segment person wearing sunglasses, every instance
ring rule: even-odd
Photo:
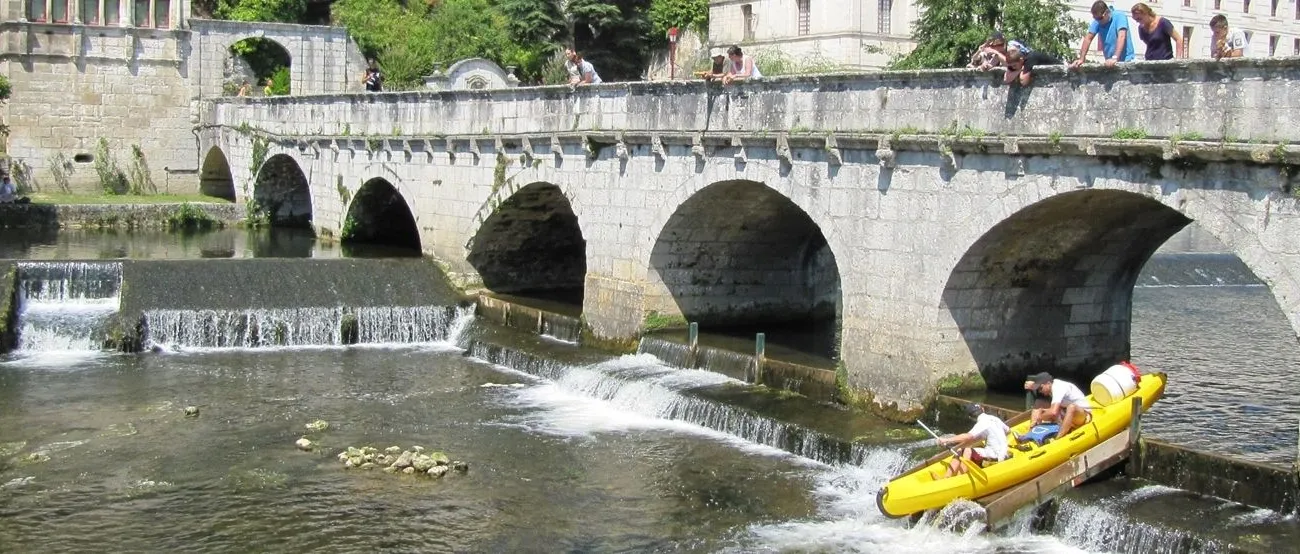
[[[1098,0],[1090,7],[1093,19],[1088,32],[1082,42],[1078,58],[1070,64],[1070,68],[1078,68],[1085,63],[1088,51],[1095,37],[1099,39],[1099,48],[1105,57],[1104,66],[1113,67],[1118,63],[1133,61],[1135,56],[1130,34],[1131,34],[1130,20],[1124,13],[1116,11],[1102,0]]]

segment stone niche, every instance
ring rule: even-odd
[[[513,67],[508,71],[488,59],[480,58],[471,58],[463,60],[451,65],[445,73],[436,71],[431,75],[424,77],[425,87],[434,90],[480,90],[510,88],[518,86],[519,80],[513,73]]]

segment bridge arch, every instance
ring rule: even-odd
[[[248,80],[251,89],[247,96],[262,96],[267,79],[276,80],[275,94],[288,94],[296,89],[294,79],[302,71],[295,71],[293,55],[285,42],[268,37],[263,34],[251,33],[243,36],[239,35],[231,36],[222,44],[224,53],[223,64],[226,69],[236,69],[242,64],[247,66],[252,78]],[[223,83],[223,92],[233,96],[239,93],[240,81]],[[277,75],[282,69],[288,75],[287,82],[279,83]]]
[[[421,245],[419,231],[412,209],[400,191],[392,183],[381,177],[375,177],[365,182],[351,199],[340,235],[341,241],[345,243],[353,242],[375,244],[419,250]]]
[[[236,200],[236,193],[232,171],[226,154],[217,146],[213,146],[208,151],[203,160],[200,171],[200,194],[220,198],[233,202]]]
[[[1086,382],[1112,362],[1129,357],[1133,287],[1142,268],[1154,252],[1174,234],[1193,221],[1225,245],[1265,282],[1296,330],[1296,275],[1261,243],[1267,238],[1244,222],[1238,207],[1207,199],[1188,183],[1151,186],[1134,177],[1129,183],[1115,182],[1114,187],[1061,191],[1049,180],[1035,180],[1001,195],[1000,200],[1020,198],[1022,202],[995,201],[973,218],[979,223],[966,228],[983,230],[958,257],[941,293],[940,311],[950,316],[973,363],[991,389],[1018,391],[1026,373],[1047,370]],[[1242,189],[1243,199],[1256,195]]]
[[[707,185],[676,206],[659,231],[650,254],[650,276],[665,292],[667,297],[651,299],[650,306],[665,314],[700,323],[705,330],[767,333],[769,341],[827,357],[837,357],[842,307],[840,272],[835,254],[820,226],[794,200],[762,183],[748,180],[726,180]]]
[[[523,186],[501,202],[483,222],[474,234],[467,260],[479,274],[485,287],[495,292],[552,298],[581,305],[587,267],[586,241],[570,201],[558,185],[540,181]]]
[[[301,227],[310,228],[313,212],[312,198],[307,178],[297,161],[288,154],[276,154],[267,159],[258,170],[254,183],[253,196],[256,203],[255,209],[265,216],[270,225],[280,227]]]

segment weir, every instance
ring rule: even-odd
[[[90,352],[99,350],[105,339],[110,319],[119,311],[122,280],[122,267],[121,263],[67,262],[22,262],[17,265],[17,349],[20,353],[62,351]]]

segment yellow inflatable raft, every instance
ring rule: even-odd
[[[1027,433],[1031,425],[1027,420],[1014,426],[1008,439],[1010,458],[984,466],[985,482],[968,473],[936,480],[930,474],[943,475],[951,459],[951,455],[916,468],[892,480],[878,492],[877,501],[880,511],[890,517],[902,517],[942,507],[959,498],[978,499],[1029,480],[1062,464],[1124,430],[1131,420],[1131,398],[1135,395],[1142,399],[1142,410],[1146,411],[1162,396],[1166,381],[1164,373],[1142,374],[1135,391],[1120,398],[1105,398],[1113,403],[1103,406],[1093,394],[1088,397],[1092,410],[1093,420],[1063,437],[1041,446],[1036,443],[1018,444],[1014,435]]]

